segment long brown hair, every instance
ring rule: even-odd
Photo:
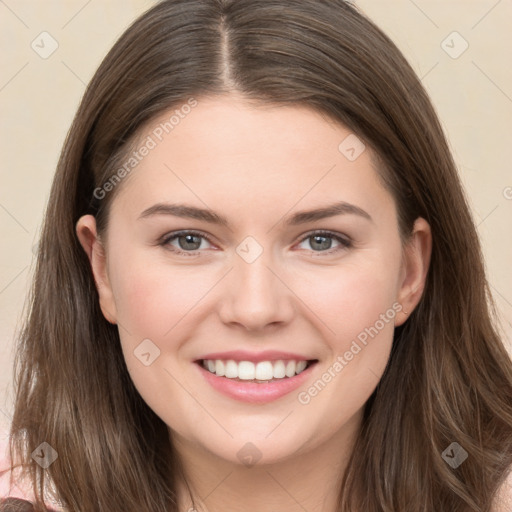
[[[16,362],[16,404],[11,431],[13,456],[25,465],[38,495],[38,510],[45,510],[41,497],[45,479],[52,481],[58,496],[69,511],[177,512],[176,482],[181,467],[163,421],[143,401],[131,381],[122,354],[117,328],[103,317],[89,262],[75,235],[75,222],[87,212],[96,215],[100,233],[108,227],[108,208],[122,183],[100,200],[94,192],[113,176],[143,126],[166,110],[206,96],[236,91],[257,104],[306,105],[353,130],[379,157],[382,177],[396,200],[401,235],[405,241],[417,217],[428,220],[433,234],[432,258],[423,297],[406,323],[396,328],[390,360],[379,385],[366,404],[363,425],[341,486],[338,510],[376,512],[489,511],[493,496],[512,464],[512,364],[498,334],[477,234],[445,137],[424,88],[394,43],[354,7],[343,0],[167,0],[156,5],[130,26],[107,55],[88,86],[65,143],[53,183],[40,242],[28,316],[19,340]],[[30,453],[45,440],[58,452],[58,459],[45,470],[31,460]],[[469,454],[467,460],[456,469],[447,464],[441,454],[455,441]]]

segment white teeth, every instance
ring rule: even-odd
[[[253,362],[247,361],[242,361],[238,363],[238,377],[242,380],[251,380],[255,379],[255,366]]]
[[[285,373],[287,377],[291,377],[295,375],[296,365],[295,361],[291,360],[293,361],[288,361],[286,365]]]
[[[255,378],[259,380],[271,380],[273,377],[273,371],[272,362],[267,361],[257,363],[255,373]]]
[[[231,379],[267,381],[274,379],[281,379],[287,377],[289,378],[301,373],[307,368],[307,361],[303,360],[298,361],[292,360],[285,361],[281,360],[273,361],[262,361],[255,364],[251,361],[217,360],[203,360],[202,365],[204,368],[220,377],[224,376]]]
[[[307,361],[301,360],[303,361],[299,361],[296,366],[296,372],[297,374],[302,372],[306,367],[307,365]]]
[[[225,365],[223,361],[221,360],[218,360],[214,361],[214,370],[209,370],[213,373],[215,373],[219,376],[224,376],[225,374]],[[209,360],[208,363],[210,362]]]
[[[230,378],[237,378],[239,377],[238,372],[238,366],[236,362],[232,360],[228,360],[225,365],[225,377]]]
[[[281,360],[277,360],[273,365],[273,377],[276,378],[284,378],[286,375],[284,362]]]

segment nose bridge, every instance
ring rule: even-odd
[[[269,324],[284,323],[290,320],[293,313],[290,292],[276,276],[279,272],[270,249],[266,249],[252,237],[248,237],[236,247],[233,263],[233,267],[228,280],[228,285],[221,309],[221,316],[224,322],[241,324],[252,330],[263,328]]]

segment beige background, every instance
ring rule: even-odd
[[[131,21],[155,2],[148,0],[0,0],[0,33],[3,63],[0,78],[0,107],[2,113],[0,139],[0,232],[2,244],[0,255],[0,424],[8,424],[12,403],[11,369],[13,356],[13,344],[33,266],[33,247],[36,243],[44,209],[60,148],[85,87],[106,52]],[[422,79],[433,100],[448,136],[468,194],[484,249],[489,278],[502,320],[505,341],[510,349],[512,336],[512,184],[511,158],[512,138],[512,69],[510,65],[512,0],[357,0],[357,4],[397,43]],[[40,33],[47,31],[58,43],[58,49],[45,60],[31,48],[32,41],[42,46]],[[46,39],[45,49],[50,48],[50,40]],[[467,45],[467,50],[454,59]]]

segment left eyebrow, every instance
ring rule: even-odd
[[[139,216],[139,219],[143,219],[157,215],[170,215],[185,218],[190,218],[228,227],[229,223],[226,218],[209,209],[200,208],[190,205],[182,204],[158,203],[143,211]],[[289,218],[284,220],[284,224],[292,226],[308,223],[339,215],[347,214],[356,215],[373,222],[372,217],[363,209],[355,205],[341,201],[324,207],[295,213]]]
[[[372,217],[363,209],[353,204],[342,201],[318,209],[314,209],[306,211],[298,212],[291,216],[291,218],[285,221],[285,225],[297,225],[315,221],[339,215],[350,214],[359,216],[373,222]]]

